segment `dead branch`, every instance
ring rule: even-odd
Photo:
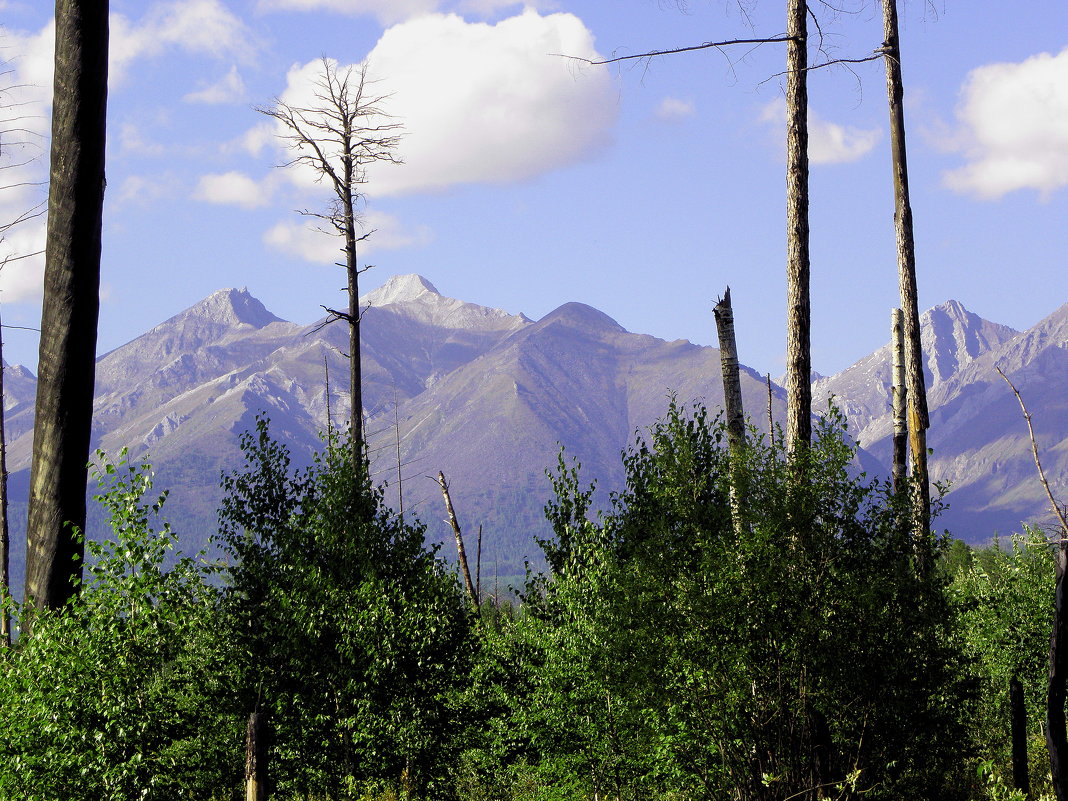
[[[1068,521],[1065,516],[1065,512],[1058,504],[1052,493],[1041,462],[1032,423],[1032,417],[1028,410],[1020,393],[1000,367],[996,365],[995,369],[1008,385],[1017,398],[1027,425],[1034,459],[1040,480],[1049,500],[1051,508],[1058,519],[1062,529],[1062,537],[1068,538]]]
[[[712,49],[717,49],[733,45],[778,43],[791,41],[791,37],[783,35],[769,38],[753,38],[726,40],[715,42],[707,42],[697,45],[661,50],[654,50],[642,53],[615,57],[602,60],[593,60],[581,57],[555,53],[550,55],[566,58],[593,66],[605,65],[630,60],[650,59],[657,56]]]

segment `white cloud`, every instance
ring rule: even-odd
[[[240,103],[245,101],[247,96],[246,86],[235,64],[227,74],[215,83],[207,86],[200,90],[184,95],[185,102],[211,104],[219,104]]]
[[[153,4],[144,16],[136,23],[119,14],[111,15],[109,74],[109,85],[121,82],[128,68],[136,59],[157,56],[169,49],[176,49],[197,55],[205,55],[247,63],[254,58],[257,48],[253,35],[244,23],[218,0],[172,0]]]
[[[693,116],[696,111],[695,106],[693,102],[669,96],[664,98],[658,106],[655,113],[657,117],[666,120],[676,120]]]
[[[319,229],[312,220],[291,219],[278,222],[264,234],[264,241],[267,246],[312,263],[328,265],[343,262],[342,240],[331,228]],[[363,231],[373,231],[370,238],[358,244],[361,262],[372,252],[423,246],[431,241],[432,233],[428,227],[420,226],[413,230],[407,230],[397,218],[380,212],[372,211],[363,216]]]
[[[431,15],[388,28],[367,58],[372,73],[381,77],[381,91],[390,95],[387,110],[405,126],[406,134],[398,150],[404,166],[374,165],[369,172],[371,194],[378,195],[440,190],[463,183],[496,183],[520,181],[588,158],[609,144],[611,129],[617,117],[617,96],[609,70],[578,70],[571,61],[554,54],[596,57],[592,34],[576,15],[559,13],[543,16],[530,9],[495,24],[467,22],[457,15]]]
[[[871,151],[881,136],[880,129],[863,129],[850,126],[844,126],[824,120],[810,107],[808,112],[809,160],[814,165],[844,163],[857,161]],[[764,106],[761,113],[761,121],[775,126],[776,136],[779,142],[785,142],[785,129],[786,115],[785,102],[780,98]]]
[[[149,177],[145,176],[132,175],[123,180],[115,196],[118,203],[135,202],[142,205],[172,195],[177,179],[173,175]]]
[[[373,15],[386,26],[407,19],[436,11],[439,6],[439,0],[260,0],[257,6],[260,11],[317,11],[324,10],[349,15]]]
[[[960,127],[953,139],[953,148],[963,153],[968,163],[943,175],[944,183],[953,190],[992,200],[1019,189],[1034,189],[1045,195],[1068,185],[1068,47],[1056,55],[1041,53],[1018,63],[996,63],[977,68],[970,73],[963,86],[956,114]]]
[[[273,190],[271,178],[259,183],[241,172],[231,171],[223,174],[209,174],[201,177],[193,195],[194,199],[218,205],[234,205],[242,208],[249,209],[265,206],[269,203]]]

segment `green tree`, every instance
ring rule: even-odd
[[[203,562],[185,557],[169,559],[177,538],[168,525],[153,526],[166,495],[146,506],[143,498],[152,488],[147,465],[113,464],[101,455],[97,475],[105,492],[99,497],[108,514],[112,534],[102,542],[85,542],[88,558],[81,592],[60,610],[13,607],[16,624],[32,612],[34,632],[0,653],[0,797],[68,801],[125,801],[129,799],[203,799],[236,782],[235,764],[241,748],[241,727],[220,713],[212,700],[221,694],[226,652],[215,632],[217,594],[208,583],[210,572]]]
[[[368,478],[366,461],[353,465],[350,445],[334,434],[307,471],[292,471],[288,451],[270,438],[265,419],[243,438],[245,469],[224,477],[225,498],[220,513],[220,537],[231,561],[225,603],[229,630],[238,648],[245,714],[255,707],[268,711],[273,727],[272,770],[279,792],[336,795],[346,787],[381,782],[440,794],[458,729],[450,702],[454,690],[464,684],[473,647],[472,616],[456,579],[433,549],[424,548],[424,527],[389,511]]]
[[[1008,549],[999,544],[976,550],[969,561],[959,560],[951,588],[963,634],[972,658],[982,697],[973,723],[982,758],[991,761],[998,775],[1008,782],[1012,777],[1009,695],[1010,682],[1015,679],[1022,684],[1028,721],[1028,747],[1032,789],[1050,792],[1049,762],[1046,757],[1042,726],[1045,715],[1050,633],[1055,615],[1050,589],[1054,582],[1054,550],[1040,531],[1030,530],[1026,535],[1011,537]]]
[[[854,453],[843,437],[841,418],[833,411],[818,428],[812,448],[788,454],[754,439],[732,471],[722,425],[709,421],[701,407],[688,416],[676,405],[624,457],[628,486],[595,521],[589,517],[590,492],[580,486],[576,470],[563,470],[556,477],[557,498],[547,509],[557,537],[544,548],[554,575],[530,581],[525,651],[533,658],[507,707],[522,747],[514,750],[549,783],[566,776],[582,784],[580,793],[626,798],[659,797],[777,799],[863,794],[869,798],[954,798],[964,793],[959,773],[968,744],[960,720],[966,695],[943,577],[917,569],[909,506],[887,484],[854,478],[849,468]],[[748,498],[738,530],[731,521],[731,476]]]

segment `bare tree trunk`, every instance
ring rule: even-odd
[[[909,440],[916,488],[915,509],[915,535],[923,541],[930,535],[930,495],[927,458],[926,430],[929,426],[919,319],[912,212],[910,206],[903,106],[903,91],[896,0],[883,0],[885,61],[890,118],[891,144],[895,202],[895,226],[898,258],[900,299],[904,317],[905,359]]]
[[[1030,796],[1030,788],[1028,764],[1027,737],[1026,708],[1022,684],[1017,675],[1013,675],[1010,681],[1009,693],[1010,707],[1013,772],[1013,781],[1015,788],[1019,790],[1026,796]]]
[[[454,509],[448,486],[443,473],[439,471],[437,481],[441,489],[446,506],[449,522],[453,530],[456,541],[459,561],[466,589],[473,604],[477,610],[478,600],[474,585],[472,581],[461,531]]]
[[[356,248],[355,217],[354,200],[350,191],[345,203],[344,216],[347,286],[349,305],[348,309],[351,415],[353,462],[358,468],[363,461],[364,448],[361,354],[360,341],[360,321],[358,271]],[[352,166],[351,160],[345,160],[345,184],[350,187],[353,185]]]
[[[26,598],[34,604],[58,609],[77,590],[70,577],[80,576],[83,547],[72,536],[71,525],[85,529],[87,469],[91,430],[98,314],[102,215],[104,180],[108,52],[108,0],[56,0],[55,66],[48,222],[36,409],[27,532]]]
[[[787,64],[786,87],[787,143],[787,368],[786,376],[787,408],[786,442],[789,451],[794,452],[799,444],[808,445],[811,440],[811,383],[809,259],[809,181],[807,111],[807,4],[802,0],[789,0],[787,12]]]
[[[745,439],[744,417],[735,331],[729,286],[723,297],[716,303],[714,310],[721,360],[721,366],[728,440],[732,453],[743,448]]]
[[[8,476],[7,469],[4,397],[4,380],[2,326],[0,324],[0,587],[5,594],[11,594],[10,569],[10,543],[8,519]],[[5,645],[11,645],[10,615],[6,607],[0,616],[0,640]]]
[[[895,491],[902,492],[905,487],[907,453],[908,445],[906,407],[906,398],[903,314],[901,309],[893,309],[891,313],[892,383],[893,447],[892,477]]]
[[[267,740],[268,736],[266,714],[262,712],[253,712],[249,718],[246,738],[245,801],[267,801],[269,776]]]
[[[730,500],[735,533],[740,535],[742,530],[742,501],[740,483],[740,461],[745,442],[745,427],[736,339],[729,287],[727,287],[723,298],[717,301],[714,310],[720,352],[723,389],[731,472],[730,491]]]

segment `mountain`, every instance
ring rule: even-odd
[[[1005,534],[1019,530],[1022,520],[1046,526],[1052,521],[1048,501],[1039,483],[1023,414],[1010,388],[995,371],[999,366],[1018,388],[1035,420],[1036,435],[1048,478],[1063,500],[1068,492],[1068,303],[1024,333],[983,319],[951,300],[922,314],[921,327],[931,426],[928,435],[931,478],[950,487],[945,499],[950,506],[939,522],[960,538],[974,542],[987,541],[995,532]],[[852,433],[879,464],[890,463],[892,424],[889,408],[890,348],[888,344],[841,373],[814,383],[814,395],[824,399],[833,395],[850,420]]]
[[[722,402],[718,349],[628,332],[604,313],[581,303],[567,303],[538,320],[445,297],[429,281],[412,275],[395,277],[361,299],[366,422],[376,481],[386,481],[387,500],[427,521],[432,539],[447,536],[439,490],[427,477],[445,471],[462,524],[471,536],[483,526],[485,561],[503,575],[521,572],[524,559],[540,559],[532,538],[547,533],[541,510],[551,491],[544,471],[556,464],[561,444],[567,459],[581,462],[584,481],[597,480],[600,504],[623,485],[620,451],[665,411],[672,393],[684,405],[696,400],[718,409]],[[205,545],[214,529],[220,473],[241,465],[240,439],[261,412],[270,416],[272,433],[290,447],[295,465],[306,464],[321,443],[319,432],[348,420],[347,328],[324,319],[305,326],[278,319],[245,289],[224,289],[98,359],[93,445],[115,455],[125,446],[131,459],[152,461],[160,488],[172,488],[167,509],[189,550]],[[1054,491],[1068,493],[1068,304],[1023,333],[982,319],[952,300],[924,313],[922,322],[931,415],[932,477],[953,483],[943,524],[974,543],[1047,517],[1020,409],[994,367],[1002,367],[1028,402]],[[889,345],[833,377],[813,377],[816,403],[834,396],[862,447],[860,466],[875,473],[889,463]],[[14,521],[24,514],[36,378],[22,367],[7,367],[5,393]],[[743,398],[749,417],[764,431],[768,426],[769,387],[757,372],[743,367]],[[784,391],[771,386],[771,418],[785,420]]]

